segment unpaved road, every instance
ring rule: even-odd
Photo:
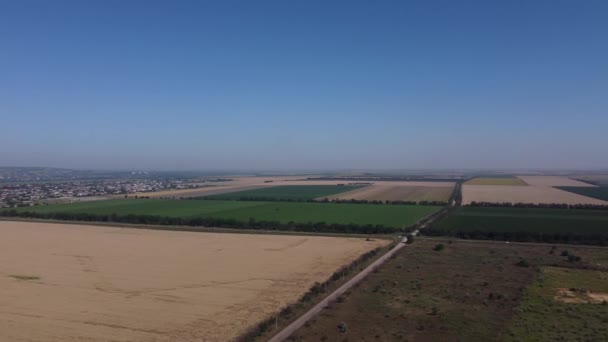
[[[356,284],[362,280],[393,255],[405,246],[406,238],[403,241],[399,243],[392,249],[379,258],[354,277],[348,281],[300,317],[271,338],[268,342],[277,342],[284,341],[298,329],[320,312],[332,302],[336,301],[338,297],[342,295]]]

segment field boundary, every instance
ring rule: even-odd
[[[269,235],[317,236],[355,238],[367,238],[371,237],[379,239],[392,240],[395,234],[364,234],[342,233],[307,232],[297,231],[263,230],[212,227],[200,226],[166,225],[139,224],[118,222],[85,221],[65,220],[41,219],[21,217],[4,217],[0,216],[0,221],[31,222],[59,224],[64,224],[107,227],[155,230],[178,231],[189,232],[212,233],[250,234]]]

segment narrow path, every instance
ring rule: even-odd
[[[393,255],[406,245],[407,238],[405,238],[393,248],[364,269],[359,273],[321,301],[300,317],[271,338],[268,342],[279,342],[284,341],[307,322],[329,305],[329,303],[337,300],[337,298],[353,287]]]

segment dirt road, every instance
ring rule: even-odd
[[[348,281],[299,318],[286,327],[281,331],[270,339],[269,342],[279,342],[285,340],[308,321],[323,310],[330,303],[337,300],[337,298],[343,294],[363,279],[397,252],[404,247],[407,240],[407,238],[405,238],[388,252],[379,258],[354,277]]]

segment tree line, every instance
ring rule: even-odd
[[[447,205],[447,203],[442,201],[414,201],[392,200],[369,200],[347,199],[330,199],[326,198],[318,200],[314,199],[296,198],[267,197],[247,196],[241,196],[237,198],[219,198],[211,196],[206,196],[202,197],[197,197],[185,198],[191,200],[221,200],[244,201],[256,201],[279,202],[296,202],[300,203],[304,202],[309,203],[329,203],[352,204],[362,204],[385,205],[418,205],[441,206]]]
[[[531,232],[526,231],[510,232],[482,231],[483,230],[467,231],[435,229],[431,227],[420,231],[421,234],[428,236],[446,236],[463,239],[484,240],[527,242],[552,243],[589,245],[608,246],[608,233],[581,234],[575,233],[553,233]]]
[[[354,271],[358,270],[360,266],[380,253],[385,248],[391,249],[393,245],[384,248],[380,247],[363,254],[348,265],[341,268],[332,274],[329,279],[322,283],[318,282],[312,285],[310,289],[295,302],[288,305],[275,315],[271,316],[251,327],[243,334],[236,338],[236,341],[242,342],[249,341],[253,341],[267,332],[275,325],[275,320],[285,321],[293,318],[295,310],[304,306],[308,305],[321,295],[325,294],[325,289]]]
[[[576,204],[554,203],[518,203],[504,202],[500,203],[488,202],[477,202],[473,201],[467,206],[476,207],[495,207],[518,208],[530,208],[553,209],[572,209],[595,210],[608,210],[608,205],[590,204]]]
[[[236,219],[196,217],[192,218],[184,217],[174,217],[151,215],[143,215],[129,214],[125,215],[109,214],[73,213],[45,213],[28,211],[5,210],[0,212],[0,216],[54,220],[96,222],[111,222],[148,225],[207,227],[228,228],[250,230],[291,231],[318,233],[357,234],[391,234],[399,232],[409,232],[413,228],[395,228],[382,225],[363,224],[348,224],[317,222],[292,222],[284,223],[277,221],[258,220],[251,218],[247,221],[240,221]]]

